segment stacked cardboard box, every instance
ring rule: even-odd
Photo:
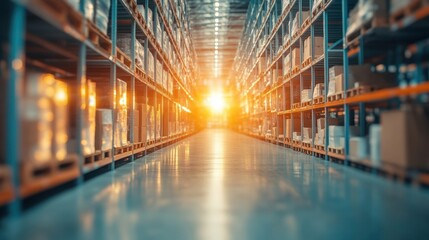
[[[148,52],[148,72],[149,76],[153,79],[155,78],[155,60],[153,55],[149,50]]]
[[[113,114],[111,109],[97,109],[96,112],[95,136],[95,149],[104,151],[112,148],[113,136]]]
[[[320,118],[316,120],[317,127],[317,131],[315,135],[315,137],[314,144],[317,145],[324,146],[325,142],[325,118]]]
[[[304,127],[303,130],[303,142],[306,143],[312,143],[312,128],[310,128]]]
[[[356,160],[354,161],[366,159],[367,157],[367,147],[368,143],[366,137],[351,137],[349,143],[350,148],[349,152],[349,156],[351,160]]]
[[[300,61],[300,48],[294,48],[292,51],[292,59],[291,61],[292,69],[295,69],[296,67],[300,67],[301,62]]]
[[[316,59],[320,56],[324,54],[324,50],[323,45],[324,39],[325,38],[316,36],[313,38],[314,40],[314,59]],[[312,57],[312,38],[310,37],[309,37],[304,40],[304,44],[303,61],[305,61],[310,58]]]
[[[313,98],[318,98],[316,97],[324,96],[325,94],[324,84],[323,83],[319,83],[315,85],[313,93]]]
[[[343,91],[343,66],[334,66],[329,69],[329,79],[328,94],[326,95],[330,96],[334,95]]]
[[[369,129],[369,140],[370,150],[369,148],[370,155],[370,159],[373,165],[378,167],[381,163],[381,153],[380,148],[381,150],[381,126],[378,124],[372,124]]]
[[[26,78],[22,99],[21,112],[21,152],[21,159],[24,161],[30,161],[36,164],[46,164],[52,160],[63,161],[67,155],[68,130],[67,125],[68,113],[67,106],[68,102],[67,87],[65,83],[58,80],[52,75],[33,72],[28,72]]]
[[[300,132],[293,132],[292,137],[293,140],[296,141],[302,141],[302,137]]]
[[[86,89],[84,99],[85,97],[85,107],[83,111],[83,117],[82,140],[82,151],[84,155],[94,154],[95,150],[95,139],[96,117],[96,84],[88,80]]]
[[[301,103],[303,103],[308,102],[312,100],[312,93],[311,89],[305,89],[301,91]]]
[[[108,29],[109,17],[110,10],[111,4],[111,0],[96,0],[95,8],[94,17],[96,25],[104,34],[107,34]],[[84,1],[88,3],[88,0]]]
[[[384,164],[385,163],[409,169],[429,170],[429,158],[427,153],[429,138],[429,118],[428,114],[418,107],[406,106],[403,109],[399,110],[386,111],[381,114],[381,125],[382,129],[381,134],[381,158]]]
[[[117,79],[116,87],[115,92],[115,105],[116,113],[115,111],[116,118],[115,116],[114,143],[114,147],[120,147],[128,145],[127,132],[128,134],[127,105],[127,82]]]
[[[344,134],[344,126],[338,126],[330,125],[329,128],[329,147],[336,148],[344,148],[345,143]]]
[[[290,73],[291,69],[291,56],[289,53],[284,57],[283,62],[283,75],[285,75],[289,73]]]

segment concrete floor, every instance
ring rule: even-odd
[[[213,129],[204,131],[187,139],[92,180],[79,187],[51,198],[27,212],[19,220],[3,222],[0,231],[0,239],[199,239],[206,240],[277,239],[421,239],[429,237],[429,191],[397,183],[350,168],[318,159],[225,130]]]

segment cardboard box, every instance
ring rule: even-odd
[[[283,75],[285,75],[289,73],[290,73],[291,69],[291,56],[289,52],[283,60]]]
[[[312,139],[312,130],[313,129],[309,128],[304,127],[303,130],[303,142],[307,143],[311,143]]]
[[[349,151],[349,156],[351,160],[355,160],[355,161],[359,160],[363,160],[367,158],[367,147],[368,143],[366,137],[351,137],[349,143],[350,150]]]
[[[300,61],[300,48],[294,48],[292,51],[292,62],[291,60],[292,69],[294,69],[296,67],[300,67],[301,62]]]
[[[305,89],[301,91],[301,103],[307,102],[312,100],[312,93],[311,89]]]
[[[313,98],[318,98],[316,97],[324,96],[325,94],[324,84],[323,83],[319,83],[315,85],[313,93]]]
[[[53,100],[54,104],[53,115],[54,115],[53,128],[54,137],[53,140],[53,155],[56,161],[62,161],[66,159],[67,155],[68,130],[68,89],[66,83],[58,80],[55,80],[55,95]]]
[[[286,119],[285,124],[286,124],[285,129],[286,129],[285,134],[286,138],[289,138],[289,140],[292,136],[292,120],[290,119]]]
[[[324,54],[324,39],[323,37],[315,36],[314,39],[314,59],[316,59]]]
[[[324,131],[325,127],[325,118],[320,118],[316,120],[317,124],[317,132],[321,132]]]
[[[305,39],[304,42],[303,57],[303,61],[306,61],[309,57],[310,59],[312,55],[311,50],[312,40],[311,42],[311,37],[309,37]]]
[[[381,134],[381,158],[383,162],[392,165],[409,169],[428,170],[429,166],[428,144],[429,140],[429,116],[422,111],[422,110],[415,107],[407,107],[402,110],[395,110],[382,112],[381,117],[381,125],[382,129]]]
[[[85,107],[83,111],[83,117],[82,140],[82,151],[85,156],[91,154],[95,153],[95,139],[96,117],[96,83],[92,82],[88,80],[87,85],[85,99]]]
[[[344,126],[334,126],[330,125],[329,128],[329,136],[332,137],[330,136],[335,137],[333,136],[343,137],[344,135]]]
[[[341,74],[343,74],[343,68],[345,68],[341,65],[336,65],[338,66],[334,66],[329,69],[329,81],[335,80],[335,77]]]
[[[381,126],[378,124],[372,124],[369,129],[369,144],[370,148],[369,150],[371,163],[375,166],[380,166],[381,162],[381,153],[380,148],[381,150]]]
[[[111,109],[97,109],[96,112],[96,119],[95,142],[95,146],[96,150],[103,150],[101,151],[110,150],[112,147],[113,135],[113,114]]]
[[[327,96],[330,97],[328,96],[332,96],[336,94],[336,83],[335,79],[333,80],[331,80],[329,81],[328,90]]]
[[[343,78],[343,74],[341,74],[335,77],[335,91],[336,93],[340,93],[344,92],[344,85]]]

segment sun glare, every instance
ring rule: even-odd
[[[211,93],[208,97],[206,101],[206,105],[210,108],[213,113],[222,113],[225,107],[225,103],[224,98],[222,93]]]

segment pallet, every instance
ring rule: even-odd
[[[380,18],[374,17],[376,18],[371,19],[364,23],[355,30],[347,34],[346,38],[347,40],[347,45],[351,48],[355,48],[359,47],[359,42],[360,36],[363,36],[367,34],[370,30],[374,32],[378,30],[383,29],[388,25],[388,23],[384,18]]]
[[[117,60],[130,69],[131,69],[132,65],[132,62],[130,58],[123,52],[118,48],[116,48],[116,56]]]
[[[284,144],[291,145],[292,144],[292,140],[290,138],[286,137],[284,141],[286,143]]]
[[[320,96],[316,98],[313,98],[313,105],[320,104],[324,103],[324,96]]]
[[[297,109],[301,107],[301,103],[296,103],[292,104],[292,109]]]
[[[325,5],[324,1],[321,1],[312,12],[313,16],[315,16],[323,9]]]
[[[301,102],[301,107],[305,107],[310,106],[312,105],[312,101],[311,100],[306,102]]]
[[[303,68],[308,66],[311,65],[312,62],[311,57],[308,57],[307,59],[302,62],[302,66]]]
[[[291,41],[296,39],[300,36],[301,32],[301,29],[298,29],[291,37]]]
[[[81,13],[65,1],[51,0],[28,0],[24,1],[27,8],[31,10],[37,14],[42,18],[46,19],[51,22],[57,25],[66,31],[74,31],[84,37],[84,18]]]
[[[21,179],[22,185],[31,184],[37,181],[52,177],[52,176],[64,173],[78,168],[78,163],[76,155],[69,155],[66,159],[62,161],[52,160],[42,164],[37,164],[34,162],[29,161],[25,161],[21,162]]]
[[[301,26],[301,29],[305,29],[309,24],[310,26],[311,19],[309,16],[303,23]]]
[[[390,23],[393,24],[400,22],[407,18],[410,18],[418,12],[424,8],[428,8],[429,6],[429,0],[411,0],[410,3],[398,10],[391,14],[390,15]]]
[[[337,93],[331,96],[328,96],[328,102],[331,102],[340,100],[344,98],[343,93]]]
[[[131,14],[137,15],[138,11],[137,4],[135,0],[125,0],[126,3],[130,9],[130,11],[133,13]]]
[[[126,145],[128,146],[116,147],[115,150],[115,155],[123,154],[124,153],[131,152],[133,149],[133,145]]]
[[[296,67],[292,69],[291,74],[291,75],[295,75],[295,74],[299,73],[300,70],[299,67]]]
[[[352,97],[361,95],[376,90],[376,88],[372,86],[361,86],[359,87],[347,90],[346,95],[348,97]]]
[[[342,155],[344,155],[344,148],[340,148],[328,147],[328,152],[335,154]]]
[[[314,148],[317,150],[321,151],[325,151],[325,146],[321,145],[314,145]]]
[[[312,143],[310,143],[302,142],[302,146],[308,148],[312,148]]]
[[[89,41],[106,53],[110,55],[111,54],[112,44],[108,36],[100,31],[93,23],[88,21],[87,24],[87,37]]]

